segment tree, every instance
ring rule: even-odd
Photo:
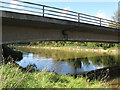
[[[112,16],[112,19],[116,22],[118,23],[116,24],[117,23],[110,25],[110,27],[113,27],[117,25],[117,26],[119,30],[120,28],[120,9],[119,9],[114,13],[114,16]],[[119,1],[119,3],[120,3],[120,2]]]
[[[112,19],[117,22],[119,21],[118,18],[120,14],[119,11],[115,11],[117,12],[114,12],[114,16],[112,16]]]

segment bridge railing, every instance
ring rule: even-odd
[[[94,16],[89,15],[77,12],[64,9],[62,9],[54,7],[43,5],[35,3],[24,1],[10,0],[2,1],[4,0],[0,1],[1,4],[0,5],[1,8],[0,9],[1,10],[16,12],[29,14],[42,16],[45,17],[50,17],[59,19],[68,20],[81,23],[85,23],[95,25],[107,27],[114,28],[118,28],[118,26],[117,22],[110,20],[105,19]]]

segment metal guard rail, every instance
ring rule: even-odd
[[[10,2],[6,1],[7,2],[3,1],[0,1],[0,3],[2,3],[2,5],[0,5],[0,6],[2,9],[3,10],[12,11],[22,13],[24,13],[38,15],[45,17],[51,17],[60,19],[67,20],[84,23],[96,25],[101,26],[112,28],[114,28],[118,29],[118,27],[119,27],[117,22],[110,20],[105,19],[93,16],[85,14],[72,11],[58,8],[44,5],[34,3],[30,2],[22,1],[12,0],[19,3],[11,3],[10,0],[8,1]]]

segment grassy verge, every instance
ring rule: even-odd
[[[74,76],[64,75],[58,75],[52,72],[41,71],[37,72],[37,71],[29,73],[27,72],[23,72],[17,67],[13,67],[13,65],[9,64],[5,64],[7,65],[1,65],[0,68],[0,89],[5,88],[106,88],[106,86],[100,82],[96,81],[94,81],[91,83],[87,82],[86,79],[80,76],[76,78],[72,77]]]

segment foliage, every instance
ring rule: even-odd
[[[14,65],[8,64],[4,64],[0,66],[0,89],[5,88],[103,88],[107,86],[102,86],[102,83],[97,81],[93,81],[92,83],[87,82],[86,79],[80,76],[76,78],[72,77],[74,76],[64,75],[58,75],[53,72],[39,71],[38,73],[37,71],[33,72],[29,73],[31,72],[22,72],[19,68],[15,67],[12,66]]]
[[[117,10],[114,14],[114,16],[112,16],[112,19],[116,22],[118,23],[111,24],[108,26],[115,28],[113,27],[118,27],[116,28],[120,29],[120,17],[119,19],[120,15],[120,10]]]
[[[23,43],[25,44],[21,43],[23,44],[19,43],[14,45],[24,45],[37,46],[35,45],[40,46],[47,46],[51,47],[49,46],[54,47],[60,47],[67,46],[65,47],[72,46],[81,46],[79,47],[83,46],[91,48],[100,48],[107,49],[113,47],[118,47],[119,44],[111,43],[105,43],[91,42],[79,42],[65,41],[35,41],[28,43]]]
[[[114,16],[112,16],[112,19],[117,22],[119,22],[118,16],[120,16],[120,11],[116,10],[118,11],[114,12]]]

